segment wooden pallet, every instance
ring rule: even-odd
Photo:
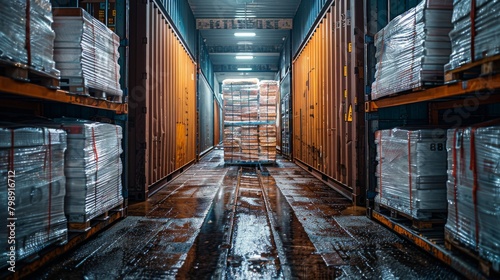
[[[92,88],[87,87],[83,85],[73,85],[69,86],[61,86],[61,89],[67,91],[72,94],[78,95],[89,96],[94,98],[97,99],[105,100],[114,103],[123,103],[123,101],[122,96],[116,95],[111,95],[104,91]]]
[[[477,251],[464,244],[458,240],[454,238],[454,235],[445,228],[445,248],[455,253],[464,254],[470,258],[470,260],[474,262],[478,269],[488,277],[494,279],[500,279],[500,271],[495,269],[491,262],[480,257]]]
[[[68,226],[68,232],[86,232],[90,230],[96,223],[109,220],[111,214],[117,212],[121,212],[122,216],[126,216],[125,215],[126,208],[124,206],[123,202],[105,211],[101,214],[93,218],[89,219],[84,215],[80,215],[71,217],[69,217]]]
[[[375,203],[375,211],[381,214],[389,217],[394,220],[411,225],[411,227],[419,231],[438,229],[442,229],[446,223],[446,213],[440,212],[428,212],[430,218],[424,218],[418,219],[408,214],[388,206],[379,203]]]
[[[445,75],[445,82],[449,83],[477,78],[483,76],[488,76],[500,72],[500,55],[497,55],[485,58],[484,58],[474,62],[468,63],[457,68],[446,72]]]
[[[38,70],[25,64],[20,63],[16,62],[12,62],[7,60],[0,59],[0,75],[19,81],[28,82],[46,87],[52,89],[59,89],[59,83],[60,85],[59,77],[53,74]]]

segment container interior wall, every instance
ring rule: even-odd
[[[196,159],[196,66],[192,57],[186,50],[158,7],[154,2],[146,2],[138,1],[133,3],[130,10],[131,28],[131,48],[135,50],[131,53],[130,66],[129,119],[129,156],[130,160],[129,177],[129,192],[135,199],[145,199],[150,187],[169,176]]]
[[[362,6],[355,6],[356,1],[344,1],[335,3],[320,22],[310,39],[293,62],[293,77],[292,81],[293,95],[293,157],[297,160],[320,172],[333,180],[334,184],[341,185],[346,191],[344,195],[353,194],[359,202],[364,200],[364,179],[360,180],[364,170],[364,118],[362,105],[363,98],[363,42],[362,33],[355,31],[363,28]]]
[[[203,74],[199,74],[198,83],[198,94],[199,136],[199,149],[198,153],[201,155],[206,151],[213,147],[214,139],[214,95],[212,89]]]
[[[214,124],[214,130],[213,128],[214,133],[213,140],[214,138],[213,146],[219,145],[222,139],[222,108],[221,103],[217,102],[213,102],[214,111],[214,121],[213,126]]]
[[[281,117],[280,124],[280,134],[278,138],[281,140],[279,144],[281,152],[284,156],[291,157],[291,122],[290,120],[292,116],[291,103],[290,104],[291,98],[291,83],[290,79],[291,75],[287,74],[282,80],[280,86],[280,112],[279,116]]]
[[[196,45],[197,39],[196,24],[194,16],[187,0],[154,0],[158,8],[166,13],[170,19],[170,21],[173,25],[173,27],[176,31],[181,37],[183,42],[187,47],[192,54],[196,53]]]

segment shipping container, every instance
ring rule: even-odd
[[[303,164],[311,171],[316,170],[321,177],[329,182],[346,196],[354,200],[358,203],[364,202],[364,120],[361,105],[364,99],[363,90],[363,38],[359,31],[363,24],[362,7],[355,1],[335,2],[316,27],[310,38],[294,59],[292,84],[293,90],[293,158]]]
[[[129,196],[139,200],[147,198],[149,190],[163,180],[171,180],[171,176],[196,160],[196,65],[195,61],[172,28],[165,15],[155,2],[136,2],[131,5],[130,14],[130,48],[136,50],[131,54],[130,63],[129,108]]]

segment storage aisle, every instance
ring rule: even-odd
[[[130,205],[128,216],[73,251],[38,271],[35,276],[44,279],[66,279],[73,278],[96,279],[115,279],[216,278],[229,279],[272,278],[331,279],[396,278],[413,279],[458,279],[462,278],[450,269],[379,224],[367,218],[365,208],[352,206],[351,202],[291,162],[279,158],[276,165],[263,171],[224,165],[222,150],[216,149],[144,202]]]

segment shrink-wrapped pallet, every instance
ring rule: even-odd
[[[1,9],[0,10],[0,59],[7,60],[14,62],[19,62],[24,64],[28,64],[28,56],[26,47],[26,0],[0,0]]]
[[[498,27],[500,23],[500,15],[498,12],[500,9],[500,0],[491,1],[481,0],[474,1],[468,0],[455,0],[453,4],[453,18],[452,16],[453,29],[449,34],[452,44],[452,51],[449,62],[445,67],[446,71],[452,70],[458,68],[463,65],[472,62],[474,57],[476,60],[500,54],[500,31]],[[472,8],[475,4],[475,14],[472,14]],[[472,21],[474,21],[475,30],[472,30]],[[472,54],[472,46],[474,49],[474,54]]]
[[[32,68],[49,74],[55,77],[59,77],[59,71],[55,69],[55,63],[53,58],[55,34],[51,26],[53,21],[52,14],[52,6],[50,0],[4,0],[0,0],[0,4],[2,8],[0,12],[0,58],[6,60],[13,62],[18,62],[24,64],[29,64]],[[29,12],[28,9],[28,1],[29,1]],[[26,33],[29,29],[29,34]]]
[[[121,142],[122,138],[122,130],[120,126],[110,124],[71,119],[55,119],[56,124],[66,131],[68,136],[68,148],[66,155],[65,171],[67,188],[65,211],[69,222],[82,223],[94,218],[119,205],[123,202],[121,176],[123,168],[120,156],[122,152]]]
[[[500,121],[494,121],[477,125],[472,127],[453,129],[448,130],[447,150],[448,154],[448,180],[447,185],[448,209],[448,217],[446,227],[447,232],[451,234],[452,238],[464,246],[477,252],[482,258],[491,262],[495,270],[499,271],[500,265],[500,224],[500,214],[498,210],[500,203]]]
[[[66,134],[63,130],[43,128],[27,127],[0,126],[0,200],[4,208],[0,213],[0,218],[4,223],[0,230],[2,248],[6,249],[1,252],[0,259],[2,267],[7,265],[11,255],[11,246],[15,247],[15,259],[19,260],[36,253],[48,246],[55,243],[65,243],[67,239],[67,222],[64,212],[65,186],[64,165],[64,155],[66,148]],[[7,236],[15,236],[15,244]],[[8,200],[15,203],[9,205]],[[6,227],[13,223],[13,227]]]
[[[372,100],[385,96],[413,89],[428,84],[439,84],[443,82],[444,76],[443,66],[448,62],[451,50],[449,34],[451,28],[452,4],[451,0],[442,1],[432,0],[424,0],[415,7],[395,18],[375,35],[376,58],[377,62],[376,67],[375,80],[372,85]]]
[[[54,52],[54,47],[55,33],[52,27],[53,22],[52,7],[50,0],[30,0],[30,21],[29,19],[30,27],[30,44],[31,66],[36,69],[53,75],[58,77],[61,73],[55,69]]]
[[[446,138],[441,129],[413,129],[395,128],[390,130],[380,130],[376,132],[377,158],[378,163],[377,172],[377,183],[378,195],[375,200],[382,205],[390,207],[417,219],[427,219],[432,217],[433,213],[445,213],[447,208],[446,197],[446,172],[447,168],[446,155]]]
[[[263,163],[274,162],[276,159],[276,129],[275,125],[276,117],[276,100],[278,92],[278,83],[275,81],[259,81],[255,79],[239,79],[237,80],[224,80],[223,85],[224,111],[224,157],[226,162],[231,163]]]
[[[118,62],[119,55],[118,48],[120,43],[119,37],[108,28],[101,22],[93,17],[82,9],[76,8],[58,8],[54,10],[54,29],[56,34],[54,55],[57,67],[61,72],[61,81],[62,85],[77,93],[86,93],[86,90],[96,90],[111,95],[121,97],[122,93],[119,82],[120,76],[120,68]]]

